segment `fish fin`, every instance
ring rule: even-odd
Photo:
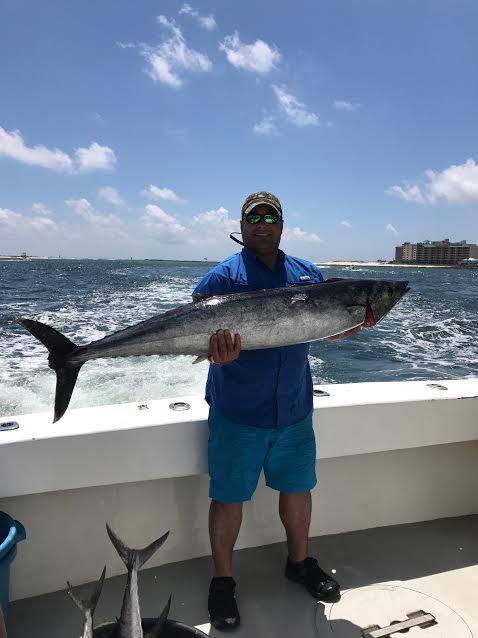
[[[113,531],[106,523],[107,532],[115,548],[123,562],[128,568],[133,566],[136,562],[138,569],[160,548],[167,538],[170,532],[168,532],[158,539],[154,541],[149,545],[142,549],[133,549],[128,547]]]
[[[161,635],[165,624],[168,618],[170,610],[171,604],[171,596],[170,594],[169,599],[164,608],[160,616],[152,628],[145,636],[145,638],[159,638]]]
[[[196,359],[191,363],[196,364],[209,359],[209,354],[205,354],[201,355],[198,355]]]
[[[155,552],[164,544],[169,535],[169,530],[161,537],[157,539],[150,544],[146,547],[141,550],[137,550],[139,555],[138,558],[138,566],[139,568],[150,559]]]
[[[106,525],[107,533],[112,543],[121,559],[126,566],[129,567],[131,562],[132,554],[133,550],[127,547],[124,543],[113,531],[107,523]]]
[[[74,592],[71,585],[67,580],[67,588],[66,592],[86,617],[89,613],[93,615],[97,605],[104,583],[106,571],[106,566],[105,566],[99,579],[96,584],[93,592],[91,596],[88,600],[81,600]]]
[[[92,595],[90,599],[91,608],[93,613],[96,608],[97,604],[101,594],[104,583],[106,572],[106,564],[98,581]]]
[[[69,404],[71,397],[82,363],[74,365],[67,363],[67,356],[71,354],[77,347],[72,341],[53,328],[35,320],[25,319],[19,319],[18,322],[43,344],[49,350],[49,366],[55,371],[57,379],[55,397],[54,422],[58,421],[64,414]]]

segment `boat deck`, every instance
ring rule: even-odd
[[[335,571],[344,593],[341,601],[333,606],[317,603],[303,588],[282,577],[287,546],[283,543],[236,551],[235,556],[235,577],[238,584],[237,598],[242,618],[241,627],[233,634],[239,637],[361,638],[365,628],[374,625],[382,628],[394,622],[407,620],[407,613],[420,611],[434,615],[438,624],[425,629],[417,626],[409,629],[409,636],[460,638],[478,637],[478,515],[394,526],[320,537],[311,540],[311,553],[319,558],[322,568]],[[211,636],[225,635],[209,627],[206,604],[212,559],[205,557],[143,570],[139,579],[142,612],[145,617],[158,615],[171,591],[173,595],[170,617],[198,627]],[[12,602],[9,614],[9,638],[76,638],[81,635],[82,616],[63,591]],[[126,576],[107,579],[96,613],[96,623],[112,619],[119,613]],[[86,598],[88,589],[86,585],[78,591]]]

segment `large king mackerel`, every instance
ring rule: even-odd
[[[56,371],[57,378],[54,421],[62,417],[68,406],[80,368],[86,362],[93,359],[145,355],[165,355],[178,354],[195,355],[200,359],[208,355],[210,336],[219,329],[229,329],[232,334],[240,333],[243,350],[264,349],[314,341],[338,335],[359,326],[371,326],[381,320],[409,289],[407,281],[359,280],[342,280],[294,287],[270,289],[216,296],[182,306],[82,346],[78,346],[53,328],[34,320],[22,319],[18,321],[49,349],[49,366]]]

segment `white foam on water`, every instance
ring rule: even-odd
[[[310,364],[314,383],[425,378],[464,378],[478,375],[478,332],[477,299],[470,273],[466,295],[452,285],[458,274],[441,272],[439,289],[430,272],[424,269],[413,272],[414,283],[411,290],[383,321],[373,328],[364,330],[352,338],[333,342],[315,342],[311,345]],[[188,265],[178,265],[176,276],[144,272],[128,285],[127,277],[131,274],[129,267],[114,265],[109,273],[115,276],[105,284],[99,283],[86,295],[73,290],[62,293],[60,304],[50,305],[41,289],[36,296],[12,299],[0,309],[0,318],[30,317],[51,325],[79,344],[84,344],[170,309],[190,302],[198,274],[191,276]],[[80,407],[190,395],[203,396],[208,368],[208,362],[192,365],[193,356],[152,356],[90,361],[82,368],[72,398],[71,407]],[[53,411],[55,373],[48,368],[46,348],[14,321],[0,321],[0,416],[39,411]],[[398,278],[396,269],[374,269],[360,268],[360,278]],[[83,264],[70,265],[55,276],[68,282],[72,270],[81,270]],[[342,275],[353,279],[354,271],[347,270]],[[341,276],[341,269],[334,269],[333,275]],[[407,278],[408,273],[400,273],[400,278]]]
[[[192,279],[177,277],[163,277],[161,281],[154,281],[144,286],[127,290],[98,290],[85,299],[75,298],[54,311],[32,312],[30,302],[15,302],[9,305],[9,312],[14,316],[29,316],[54,327],[78,344],[86,343],[170,309],[191,302]],[[139,401],[184,395],[203,395],[208,367],[207,362],[192,366],[193,356],[164,357],[152,356],[90,361],[82,368],[72,398],[71,407],[82,407],[134,401]],[[23,328],[11,323],[0,337],[0,416],[53,409],[55,389],[55,373],[47,367],[47,350]]]

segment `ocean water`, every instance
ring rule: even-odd
[[[53,326],[80,345],[190,301],[191,292],[200,278],[212,267],[212,263],[172,261],[41,260],[31,261],[0,261],[0,416],[53,409],[55,374],[47,367],[46,349],[14,321],[20,317],[34,318]],[[429,379],[452,379],[478,376],[478,270],[368,267],[330,267],[323,270],[324,277],[391,279],[409,279],[411,290],[380,324],[348,339],[335,342],[316,342],[311,345],[310,360],[314,383],[325,383]],[[72,399],[71,408],[188,395],[202,395],[209,363],[193,364],[190,356],[153,356],[90,362],[82,368]]]

